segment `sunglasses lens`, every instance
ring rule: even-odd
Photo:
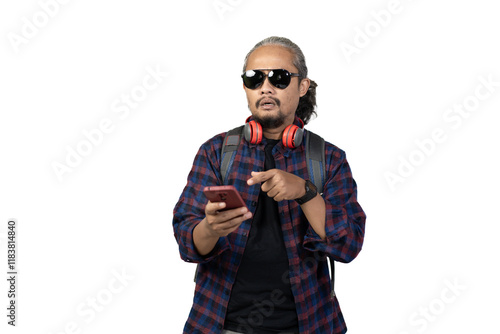
[[[250,70],[245,72],[242,76],[243,80],[245,86],[250,89],[254,89],[260,86],[264,80],[264,76],[263,72],[256,70]]]
[[[267,76],[271,84],[279,89],[283,89],[287,88],[291,81],[292,74],[286,70],[282,69],[276,69],[274,70],[270,70]],[[251,89],[255,89],[259,87],[264,81],[266,76],[262,71],[258,70],[250,70],[245,72],[242,76],[244,84],[247,88]]]
[[[273,70],[269,72],[268,77],[270,82],[276,87],[280,89],[284,89],[289,85],[291,80],[291,76],[289,72],[286,70],[280,69],[276,69],[278,70]]]

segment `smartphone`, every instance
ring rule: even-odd
[[[230,185],[226,186],[209,186],[205,187],[203,191],[206,197],[212,202],[226,202],[226,207],[221,211],[225,210],[237,208],[242,207],[246,207],[246,205],[239,193],[234,186]]]

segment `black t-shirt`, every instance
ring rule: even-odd
[[[259,195],[258,203],[245,249],[232,290],[225,319],[225,329],[246,333],[261,334],[298,333],[298,322],[295,303],[288,277],[288,259],[284,243],[277,203],[262,190]],[[280,141],[267,139],[265,166],[265,170],[276,168],[271,150]]]

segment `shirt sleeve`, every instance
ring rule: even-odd
[[[180,257],[185,261],[199,263],[208,262],[231,247],[226,237],[221,237],[212,251],[205,256],[200,255],[195,248],[193,238],[193,231],[197,224],[201,222],[205,216],[205,206],[208,201],[203,193],[203,187],[208,186],[220,185],[221,181],[219,163],[220,150],[223,138],[220,134],[201,146],[195,158],[185,187],[174,209],[173,218],[173,223],[174,235],[179,246]]]
[[[337,148],[332,151],[330,146],[327,153],[327,172],[329,177],[325,183],[323,195],[326,207],[326,219],[325,223],[326,239],[322,240],[310,225],[305,236],[303,245],[307,250],[323,252],[334,260],[347,263],[353,260],[361,250],[364,237],[366,215],[357,200],[357,188],[344,152]]]

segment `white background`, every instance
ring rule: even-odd
[[[410,334],[417,333],[499,333],[498,219],[500,88],[499,10],[491,0],[457,1],[401,0],[390,18],[379,13],[391,6],[391,1],[302,1],[220,0],[228,7],[217,10],[211,1],[67,1],[3,1],[0,7],[0,116],[0,205],[1,277],[5,276],[7,219],[18,219],[18,327],[7,326],[7,281],[0,280],[1,333],[181,333],[192,302],[194,265],[181,262],[172,229],[172,210],[182,190],[195,153],[202,142],[216,134],[242,124],[249,113],[240,77],[244,57],[255,43],[271,35],[286,36],[298,44],[306,55],[310,77],[318,83],[318,117],[306,126],[346,151],[359,190],[359,200],[368,215],[364,248],[356,260],[348,265],[337,264],[337,293],[350,333]],[[112,121],[113,131],[103,135],[74,168],[58,179],[52,164],[65,164],[69,149],[85,144],[84,131],[95,130],[104,119]],[[148,68],[169,73],[126,117],[113,109],[124,94],[138,93]],[[489,78],[498,85],[464,118],[445,121],[448,109],[474,99],[477,88],[484,96],[489,91],[481,85],[480,77]],[[427,141],[440,128],[446,140],[428,147],[428,154],[420,153],[416,141]],[[386,178],[387,173],[398,174],[398,167],[405,175],[391,188]],[[349,43],[358,52],[347,56],[340,47]],[[400,160],[412,158],[416,166],[403,168]],[[122,271],[127,279],[122,284],[113,277]],[[43,3],[51,4],[51,17],[43,12]],[[96,298],[98,311],[91,311],[90,301]],[[27,21],[40,26],[30,30]],[[366,28],[371,36],[360,35]]]

